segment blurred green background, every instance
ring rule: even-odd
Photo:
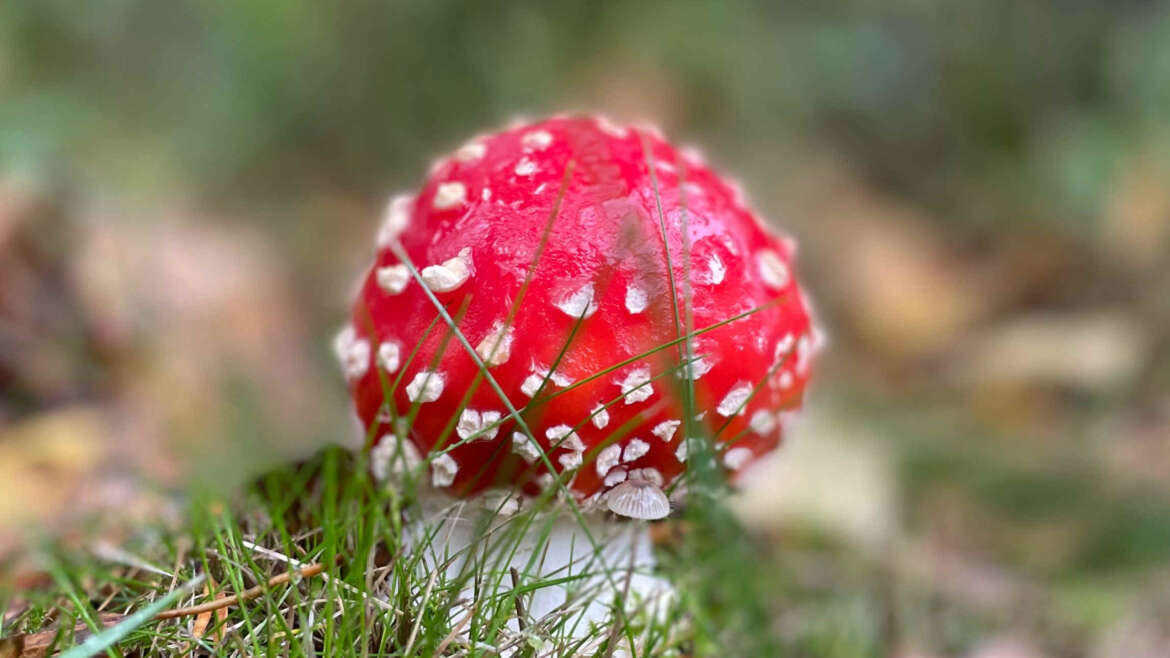
[[[327,349],[357,274],[368,261],[380,208],[389,193],[417,185],[434,156],[518,116],[581,109],[658,124],[673,141],[700,145],[719,169],[739,176],[755,207],[801,240],[800,270],[832,337],[800,430],[735,503],[765,549],[761,572],[775,579],[775,630],[796,655],[1013,658],[1039,656],[1170,656],[1170,3],[1141,1],[635,2],[486,3],[254,0],[8,0],[0,6],[0,556],[17,555],[29,523],[67,531],[78,516],[117,508],[121,522],[167,511],[149,492],[181,490],[193,478],[225,486],[350,434],[343,390]]]

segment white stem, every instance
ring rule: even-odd
[[[520,596],[525,614],[524,626],[540,637],[578,638],[599,636],[591,625],[608,626],[618,620],[617,603],[623,608],[622,617],[629,613],[664,614],[675,592],[668,582],[651,574],[655,565],[647,524],[593,512],[584,514],[581,522],[561,505],[551,505],[549,511],[524,511],[509,515],[495,513],[502,507],[488,498],[467,502],[432,499],[423,502],[423,516],[407,528],[408,551],[421,551],[420,569],[432,573],[438,569],[448,584],[459,583],[461,605],[452,611],[453,620],[463,618],[477,596],[479,605],[513,605],[508,597],[514,588],[512,570],[517,571],[519,588],[537,588]],[[522,629],[514,614],[507,625],[514,632]]]

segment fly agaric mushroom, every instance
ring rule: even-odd
[[[418,194],[391,199],[378,235],[376,260],[363,281],[348,324],[335,341],[358,416],[378,455],[396,454],[406,465],[427,462],[430,486],[464,500],[500,490],[520,494],[508,500],[490,495],[493,507],[511,512],[519,502],[554,489],[586,512],[604,509],[632,519],[661,519],[670,513],[669,491],[687,471],[688,448],[700,440],[731,478],[780,444],[786,413],[800,407],[817,341],[808,305],[792,273],[793,241],[774,235],[743,201],[736,187],[713,173],[696,153],[676,150],[652,130],[618,126],[597,117],[558,117],[475,138],[435,165]],[[650,561],[644,533],[630,537],[611,565]],[[565,565],[550,559],[547,571]]]

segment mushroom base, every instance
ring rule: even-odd
[[[452,623],[459,623],[477,603],[482,619],[503,608],[510,616],[505,626],[515,634],[523,629],[540,639],[551,640],[609,636],[594,627],[610,627],[614,622],[637,615],[667,615],[675,593],[671,583],[654,575],[655,562],[648,525],[595,512],[581,514],[580,519],[558,503],[546,511],[524,510],[508,515],[497,512],[502,508],[482,503],[431,499],[422,503],[422,516],[408,526],[408,549],[421,557],[418,568],[437,575],[448,591],[458,590],[458,603],[451,608]],[[525,618],[522,625],[518,619],[521,609]],[[515,591],[521,590],[517,607]]]

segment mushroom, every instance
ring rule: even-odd
[[[336,344],[360,424],[383,459],[395,455],[401,464],[427,463],[430,487],[450,497],[431,504],[433,565],[461,568],[464,562],[444,560],[476,542],[466,506],[469,501],[503,515],[542,495],[558,499],[547,525],[531,524],[544,543],[523,542],[508,564],[527,569],[534,550],[542,556],[537,576],[565,570],[592,542],[609,572],[637,571],[629,590],[643,598],[671,591],[665,582],[644,572],[653,565],[645,522],[669,515],[671,499],[696,454],[708,455],[731,479],[780,443],[787,414],[800,406],[818,340],[808,303],[793,274],[794,241],[776,235],[746,206],[736,186],[713,173],[696,153],[677,150],[650,129],[633,128],[590,117],[558,117],[475,138],[435,165],[418,194],[392,199],[378,236],[376,256]],[[608,615],[604,584],[585,617],[596,622]],[[562,603],[564,592],[529,607],[534,618]]]

